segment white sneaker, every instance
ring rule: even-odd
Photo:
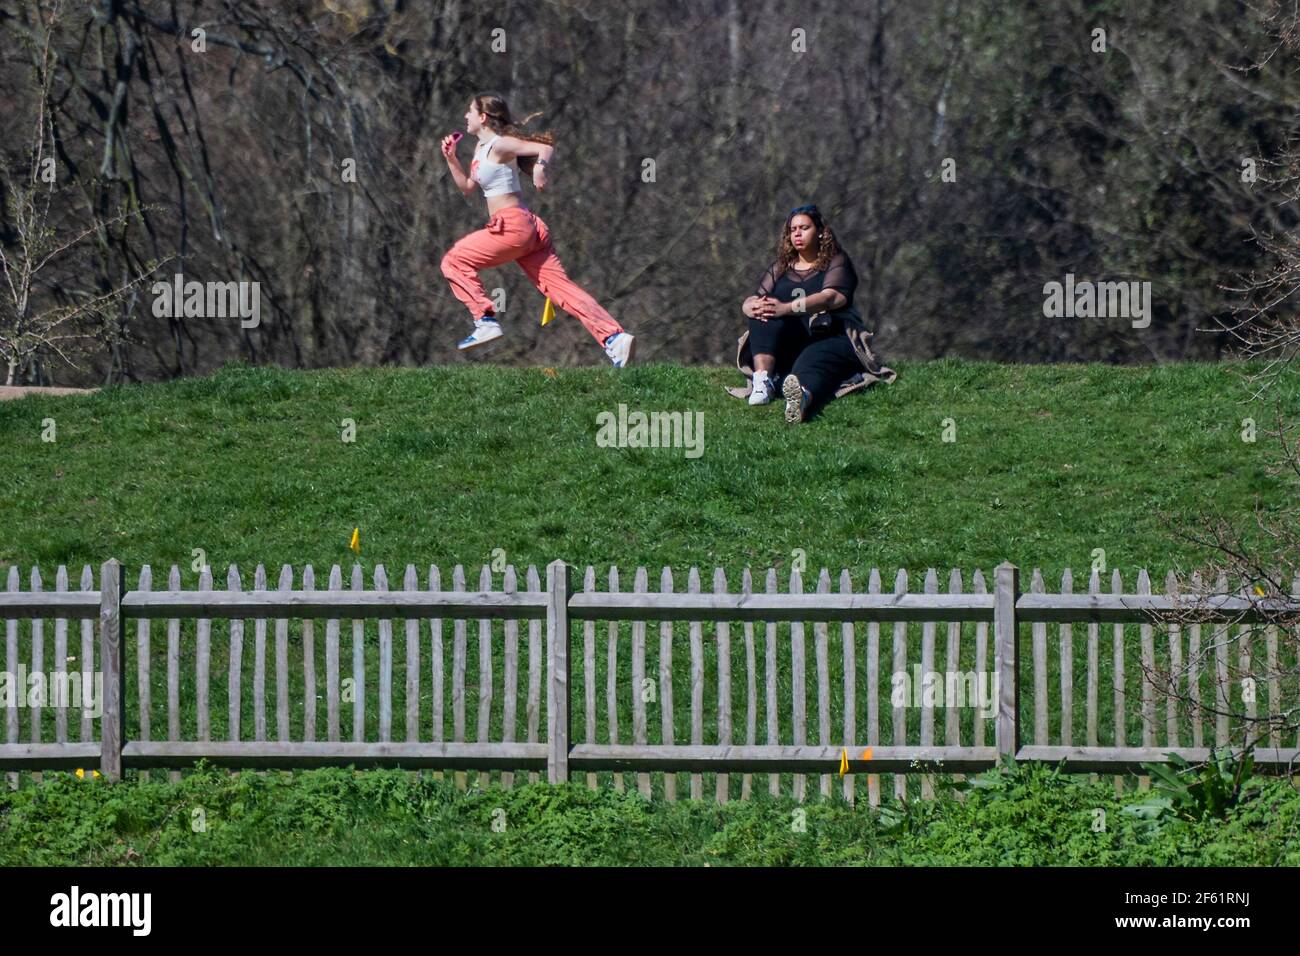
[[[785,420],[789,423],[798,423],[804,421],[811,401],[811,396],[807,389],[803,388],[795,375],[790,373],[784,380],[782,389],[786,404],[785,411]]]
[[[769,373],[765,371],[756,371],[753,377],[753,387],[748,399],[748,404],[752,406],[764,405],[773,401],[776,395],[776,387]]]
[[[604,350],[614,366],[619,369],[632,363],[635,351],[635,337],[628,332],[619,332],[612,335],[605,343]]]
[[[458,345],[458,350],[465,350],[481,346],[504,335],[501,325],[493,319],[485,317],[475,320],[475,327],[473,332],[468,336],[460,341]]]

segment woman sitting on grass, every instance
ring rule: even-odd
[[[790,211],[780,238],[777,259],[764,273],[756,293],[745,300],[741,307],[748,320],[748,331],[740,338],[736,366],[752,380],[748,387],[728,389],[736,397],[747,397],[750,405],[768,404],[776,396],[778,381],[786,402],[785,417],[788,422],[803,422],[831,399],[880,381],[892,382],[897,374],[878,362],[868,345],[871,336],[851,302],[858,281],[852,263],[844,253],[815,205],[802,205]]]

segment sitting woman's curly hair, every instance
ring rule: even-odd
[[[792,208],[785,221],[778,244],[777,275],[783,274],[799,256],[790,238],[790,224],[795,215],[807,215],[812,221],[819,234],[818,252],[815,264],[816,269],[825,270],[834,256],[840,252],[840,248],[833,233],[815,204],[808,204]]]

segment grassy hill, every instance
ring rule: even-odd
[[[893,568],[992,568],[1002,560],[1042,567],[1050,580],[1065,566],[1086,574],[1095,548],[1105,549],[1108,567],[1149,567],[1155,577],[1205,558],[1171,532],[1215,508],[1246,522],[1256,504],[1275,508],[1288,492],[1266,469],[1276,443],[1262,432],[1272,408],[1248,401],[1239,366],[1191,365],[1137,368],[1090,366],[1005,366],[946,361],[902,366],[898,383],[835,402],[813,423],[788,427],[777,404],[753,409],[722,391],[739,379],[733,370],[644,366],[627,370],[470,367],[297,372],[233,366],[209,378],[118,388],[79,398],[32,398],[0,404],[0,431],[6,452],[0,563],[92,565],[114,555],[130,565],[178,563],[187,574],[196,547],[214,565],[350,564],[349,535],[360,526],[362,566],[477,565],[502,548],[511,564],[543,564],[558,557],[580,565],[672,567],[788,568],[794,549],[804,549],[809,569],[849,567],[858,581],[875,565],[891,580]],[[702,412],[703,454],[691,460],[682,449],[597,447],[598,414],[628,410]],[[1251,416],[1262,426],[1256,443],[1242,441],[1242,420]],[[355,421],[355,443],[341,441],[345,418]],[[943,441],[946,418],[955,426],[955,442]],[[1283,399],[1293,409],[1299,390],[1292,384]],[[52,418],[56,441],[41,440]]]
[[[253,565],[315,565],[319,587],[332,564],[352,565],[348,536],[359,525],[366,578],[382,562],[396,587],[404,566],[465,564],[471,588],[497,548],[520,568],[561,558],[579,565],[619,565],[627,588],[633,568],[701,568],[706,588],[717,565],[736,583],[743,567],[788,569],[797,548],[806,553],[809,582],[821,566],[850,569],[859,588],[874,565],[889,583],[898,566],[918,577],[928,567],[990,570],[1003,559],[1042,568],[1052,584],[1067,565],[1084,581],[1096,548],[1132,582],[1135,567],[1188,569],[1207,557],[1173,533],[1215,509],[1248,526],[1255,505],[1274,508],[1294,492],[1268,471],[1273,440],[1242,441],[1242,419],[1269,422],[1273,408],[1247,402],[1240,366],[1008,367],[947,361],[903,366],[898,383],[835,402],[812,424],[787,426],[778,405],[753,409],[722,391],[738,377],[726,369],[514,369],[489,366],[300,372],[232,366],[209,378],[107,390],[90,396],[0,402],[6,480],[0,504],[0,565],[39,566],[49,588],[57,564],[68,564],[75,584],[81,564],[120,557],[133,587],[140,564],[152,564],[157,587],[173,562],[193,587],[193,550],[202,548],[219,581],[235,562],[249,588]],[[1295,793],[1282,783],[1234,819],[1148,833],[1119,810],[1132,799],[1109,786],[1039,774],[962,804],[947,799],[881,817],[834,803],[813,806],[805,834],[792,831],[789,798],[727,805],[642,803],[635,794],[573,787],[459,792],[449,780],[327,771],[287,775],[186,774],[179,798],[160,779],[120,792],[48,773],[49,786],[0,793],[0,862],[317,863],[520,863],[1295,862],[1287,834],[1296,827]],[[600,447],[598,415],[636,410],[703,414],[703,450]],[[213,737],[225,737],[225,640],[213,645]],[[169,816],[178,798],[214,810],[213,838],[194,839],[183,815]],[[194,734],[193,667],[181,668],[182,736]],[[302,729],[302,673],[295,655],[290,687],[294,739]],[[469,654],[465,703],[472,720],[477,704],[477,654]],[[1094,807],[1112,807],[1117,824],[1100,836],[1089,826]],[[159,624],[152,646],[154,675],[164,674],[167,648]],[[166,727],[162,689],[154,689],[153,726]],[[629,694],[619,692],[619,723],[631,726]],[[489,826],[499,806],[511,821],[503,834]],[[711,640],[704,661],[710,687],[717,667]],[[194,622],[183,622],[180,633],[188,662]],[[628,654],[622,654],[619,687],[631,687]],[[678,741],[690,734],[684,705],[677,713]],[[500,701],[495,702],[490,739],[500,739]],[[244,737],[252,725],[251,701],[244,692]],[[345,419],[355,423],[355,442],[342,442]],[[789,701],[788,673],[781,673],[780,700]],[[1139,738],[1135,706],[1128,733]]]

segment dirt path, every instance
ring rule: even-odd
[[[87,389],[81,388],[18,386],[0,386],[0,401],[16,399],[29,395],[52,395],[56,396],[88,394],[98,392],[99,388],[91,388]]]

